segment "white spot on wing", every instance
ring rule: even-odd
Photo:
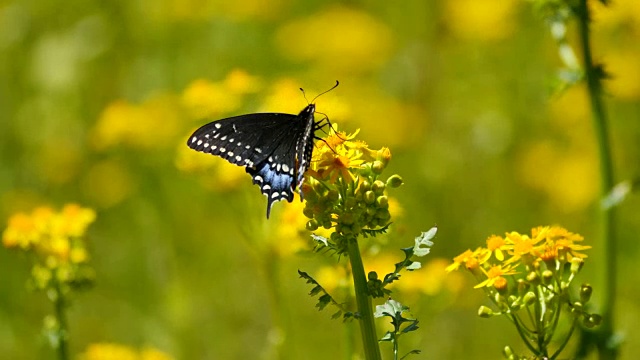
[[[259,148],[255,148],[254,151],[258,153],[262,153],[262,150]]]
[[[195,142],[197,139],[198,138],[194,136],[191,140],[191,143]]]
[[[215,123],[214,126],[215,127],[218,129],[222,128],[220,127],[222,126],[218,123]]]
[[[242,160],[241,156],[237,155],[235,158],[237,162],[243,161]]]
[[[198,140],[197,145],[199,146],[204,142],[202,140]]]
[[[287,164],[282,164],[282,170],[285,172],[289,172],[290,169],[289,168]]]

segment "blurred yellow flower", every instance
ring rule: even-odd
[[[305,225],[308,219],[303,215],[304,203],[299,198],[299,196],[296,192],[293,202],[284,206],[279,216],[275,231],[275,234],[271,235],[271,246],[277,254],[281,257],[289,256],[298,252],[311,249],[311,243],[310,234]]]
[[[3,232],[3,245],[8,248],[18,247],[22,250],[35,252],[45,262],[54,267],[66,262],[83,263],[89,258],[82,243],[74,240],[84,235],[89,224],[95,221],[96,215],[94,210],[87,208],[83,208],[76,204],[66,204],[60,212],[54,212],[50,207],[40,207],[33,210],[31,214],[19,213],[14,215],[9,219],[7,228]]]
[[[308,17],[295,20],[281,27],[278,31],[276,37],[276,43],[285,56],[297,61],[315,61],[318,65],[328,68],[329,73],[336,73],[341,72],[347,74],[366,72],[379,67],[389,59],[393,46],[393,38],[392,33],[388,26],[371,15],[362,11],[341,6],[332,6],[317,14]]]
[[[623,100],[631,101],[640,99],[640,47],[635,46],[635,50],[632,46],[628,49],[608,52],[605,62],[605,69],[612,76],[606,79],[606,88],[615,96]],[[640,41],[640,31],[639,36],[635,41]]]
[[[224,192],[238,188],[247,182],[249,178],[244,168],[230,163],[219,157],[193,151],[182,143],[180,143],[177,148],[175,164],[178,169],[183,172],[198,175],[198,179],[201,185],[206,189],[218,192]],[[185,135],[185,140],[189,135]]]
[[[127,346],[113,343],[96,343],[88,346],[84,353],[79,356],[80,360],[172,360],[173,357],[152,347],[146,347],[140,350]]]
[[[315,274],[314,278],[326,291],[330,293],[334,293],[338,289],[348,289],[352,288],[351,280],[347,273],[348,269],[343,265],[337,264],[332,266],[325,266],[320,268]]]
[[[447,0],[443,9],[444,19],[449,29],[458,37],[475,40],[500,40],[508,37],[513,33],[518,20],[517,11],[521,1],[513,0]]]
[[[39,239],[40,233],[35,224],[32,217],[24,213],[18,213],[11,216],[8,221],[8,225],[3,234],[3,245],[8,248],[19,247],[23,249],[27,249]]]
[[[268,89],[269,93],[261,104],[259,110],[261,112],[277,112],[297,114],[304,106],[304,98],[300,90],[301,86],[296,80],[289,78],[282,78],[275,81]]]
[[[630,31],[632,35],[640,35],[640,3],[636,0],[617,0],[607,5],[602,4],[600,0],[593,0],[588,2],[590,8],[593,21],[593,25],[596,32],[603,28],[614,30],[620,28],[624,28]]]
[[[176,138],[180,133],[182,118],[179,108],[177,99],[174,95],[166,94],[160,94],[152,97],[140,104],[133,104],[124,100],[118,100],[108,105],[103,111],[92,130],[91,141],[94,148],[98,150],[103,150],[117,146],[123,145],[146,150],[169,147],[173,145]]]
[[[96,163],[91,166],[85,175],[82,181],[82,189],[85,196],[101,207],[108,208],[119,204],[131,196],[136,186],[135,180],[131,172],[126,165],[116,160],[105,160]]]
[[[241,100],[239,95],[229,91],[224,84],[212,82],[204,79],[197,79],[190,83],[184,91],[182,95],[182,101],[192,118],[198,119],[212,117],[218,117],[223,114],[237,110],[241,104]]]
[[[547,193],[549,200],[559,209],[566,212],[571,212],[586,208],[596,200],[598,195],[598,165],[594,160],[597,156],[590,147],[586,149],[581,143],[567,149],[556,146],[549,142],[540,142],[530,146],[523,152],[518,160],[520,177],[524,184]],[[554,174],[551,178],[549,174]]]

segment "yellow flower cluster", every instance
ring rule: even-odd
[[[87,263],[89,258],[83,238],[87,228],[96,218],[95,210],[83,208],[76,204],[66,204],[59,213],[48,207],[38,207],[30,213],[18,213],[11,216],[2,236],[3,245],[7,248],[16,248],[35,255],[36,262],[32,270],[32,278],[35,288],[42,289],[47,288],[52,280],[63,282],[73,282],[79,284],[91,280],[91,273],[79,267]]]
[[[557,271],[566,263],[580,263],[588,256],[580,252],[592,247],[579,244],[584,240],[582,236],[570,232],[560,226],[541,226],[532,229],[531,235],[521,234],[517,232],[506,233],[504,237],[495,235],[490,236],[486,241],[487,247],[478,247],[475,251],[467,250],[454,258],[452,264],[447,267],[447,273],[456,270],[462,265],[476,276],[480,281],[474,288],[493,287],[500,291],[506,289],[508,285],[506,276],[520,274],[519,269],[524,267],[526,275],[543,270]]]
[[[68,261],[76,263],[86,262],[88,258],[85,247],[73,241],[77,238],[83,236],[87,228],[96,218],[95,210],[83,208],[76,204],[66,204],[59,213],[48,207],[38,207],[29,214],[18,213],[10,217],[7,228],[3,231],[3,245],[8,248],[19,248],[26,251],[34,251],[45,256],[52,256],[61,261]]]
[[[336,233],[340,235],[359,235],[363,228],[373,229],[386,226],[392,217],[389,211],[389,199],[386,193],[387,187],[399,187],[403,180],[397,175],[393,175],[385,181],[381,181],[381,175],[391,158],[390,150],[384,147],[378,151],[369,149],[366,143],[355,139],[357,132],[350,135],[335,131],[335,123],[326,138],[318,142],[310,168],[305,175],[305,181],[302,186],[302,192],[306,201],[304,215],[310,219],[306,226],[308,230],[314,231],[321,227],[328,229],[335,227]]]
[[[152,347],[146,347],[141,350],[138,350],[124,345],[109,343],[96,343],[88,346],[85,352],[80,357],[81,360],[171,360],[174,358]]]

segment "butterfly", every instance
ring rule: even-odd
[[[314,116],[316,107],[313,102],[319,96],[333,89],[339,85],[337,81],[332,88],[318,95],[297,115],[281,113],[254,113],[226,118],[209,123],[196,130],[187,141],[187,145],[194,150],[218,156],[234,164],[245,167],[245,171],[252,177],[253,184],[259,185],[261,191],[267,198],[267,220],[274,203],[284,199],[292,203],[295,189],[299,189],[304,179],[304,174],[310,166],[315,139],[319,139],[314,133],[330,123],[327,116],[316,122]]]

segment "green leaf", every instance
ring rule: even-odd
[[[374,237],[378,235],[386,233],[388,231],[389,227],[392,223],[387,224],[381,228],[377,229],[362,229],[362,234],[364,238],[370,237],[368,236]]]

